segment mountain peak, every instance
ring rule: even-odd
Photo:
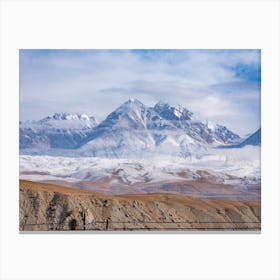
[[[143,103],[138,100],[138,99],[131,98],[125,102],[119,107],[114,111],[118,113],[122,113],[126,112],[144,110],[146,107]]]
[[[38,121],[33,121],[34,125],[38,124],[50,126],[58,128],[76,129],[83,128],[92,128],[98,124],[98,122],[94,117],[90,117],[84,113],[80,114],[70,114],[63,112],[61,113],[59,112],[55,113],[51,116],[46,117]]]
[[[170,108],[170,105],[168,103],[164,102],[161,100],[157,102],[154,107],[160,107],[169,106]]]
[[[49,116],[43,119],[43,121],[48,121],[52,120],[61,121],[73,121],[77,120],[82,121],[93,121],[97,122],[95,118],[94,117],[90,117],[86,114],[85,113],[79,114],[70,114],[63,112],[57,112],[50,116]]]
[[[171,120],[190,120],[193,114],[193,113],[189,111],[185,108],[181,106],[173,107],[169,105],[169,104],[162,101],[159,101],[159,102],[155,104],[154,109],[160,116],[166,119]]]
[[[123,105],[127,105],[134,104],[142,106],[146,106],[144,104],[137,99],[133,98],[129,98],[126,102],[123,103]]]
[[[62,112],[58,112],[54,113],[51,117],[46,117],[49,119],[62,120],[66,120],[67,114]]]
[[[76,120],[81,118],[82,115],[84,119],[85,117],[86,116],[87,118],[89,117],[85,115],[85,114],[80,115],[74,114],[70,114],[63,112],[56,112],[58,113],[54,113],[51,117],[47,117],[47,119],[62,120]]]
[[[238,146],[242,147],[247,145],[260,146],[261,144],[261,128],[258,129],[258,130],[251,135]]]

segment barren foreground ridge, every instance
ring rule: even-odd
[[[260,230],[260,202],[240,202],[228,200],[205,198],[197,198],[189,196],[162,193],[158,194],[112,195],[103,194],[54,185],[20,180],[20,231],[26,231],[35,230],[39,231],[60,230],[175,230],[179,229],[184,230]]]

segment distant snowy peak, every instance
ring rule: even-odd
[[[216,124],[213,130],[214,130],[215,135],[216,135],[225,143],[229,143],[237,141],[239,139],[240,139],[239,135],[236,134],[231,131],[226,127],[218,124]]]
[[[120,106],[129,106],[131,105],[141,107],[145,107],[145,106],[142,102],[137,99],[133,98],[130,98]]]
[[[238,146],[243,147],[247,145],[251,145],[256,146],[261,145],[261,128],[259,128],[259,129],[245,140]]]
[[[191,156],[195,156],[199,157],[207,151],[208,147],[231,143],[239,137],[224,126],[209,123],[207,124],[194,117],[192,112],[181,106],[174,107],[164,102],[159,102],[153,107],[148,107],[136,99],[129,99],[108,115],[105,120],[98,124],[95,118],[82,114],[78,115],[76,114],[56,113],[39,121],[28,122],[20,125],[20,149],[42,148],[47,149],[53,148],[66,149],[77,149],[78,154],[94,156],[111,157],[122,157],[141,156],[145,153],[154,154],[166,154],[186,157]]]
[[[87,115],[83,113],[84,114],[75,114],[59,113],[55,113],[54,115],[44,118],[39,121],[37,121],[41,124],[47,124],[59,127],[66,128],[78,129],[87,128],[91,128],[95,127],[98,123],[98,122],[95,117],[90,117]]]
[[[221,146],[219,147],[222,148],[242,148],[249,145],[252,146],[260,146],[261,144],[261,128],[259,128],[259,129],[244,140],[244,138],[240,140],[239,138],[239,143],[231,145]]]
[[[74,114],[60,113],[56,113],[51,117],[47,117],[50,118],[58,120],[88,120],[91,118],[85,114]]]
[[[138,157],[148,153],[165,154],[184,157],[193,156],[198,157],[207,152],[207,147],[215,145],[228,143],[239,136],[233,133],[223,126],[216,124],[213,130],[209,129],[206,124],[192,118],[192,113],[188,110],[180,106],[173,107],[166,103],[160,102],[153,107],[147,107],[143,103],[136,99],[129,99],[107,116],[105,120],[95,127],[86,139],[80,144],[80,152],[91,156],[114,157],[132,157],[133,155]]]
[[[75,120],[79,119],[79,116],[75,114],[73,115],[74,114],[60,113],[56,113],[51,117],[47,117],[47,119],[63,120]]]
[[[214,145],[231,143],[239,139],[238,135],[232,132],[224,126],[215,123],[211,121],[203,122],[189,110],[179,105],[180,106],[173,107],[166,103],[162,102],[159,102],[154,106],[154,110],[164,119],[169,121],[178,129],[183,129],[185,132],[187,134],[200,142]]]
[[[140,118],[141,113],[144,113],[147,109],[147,108],[143,103],[136,99],[129,99],[129,100],[125,102],[112,113],[116,113],[117,115],[126,114],[133,114],[133,113],[139,116]]]
[[[42,119],[38,121],[32,121],[20,122],[20,149],[45,148],[43,149],[56,148],[70,149],[77,148],[82,140],[86,138],[92,130],[98,123],[94,117],[90,117],[85,114],[75,114],[59,113],[55,113],[55,114]]]
[[[170,120],[190,120],[194,114],[182,106],[173,107],[171,106],[167,103],[160,101],[154,106],[154,110],[162,117],[165,119]]]
[[[145,105],[138,100],[136,99],[129,99],[129,100],[125,102],[114,111],[108,115],[106,119],[102,122],[100,124],[97,128],[102,128],[111,129],[114,127],[115,129],[120,128],[125,128],[129,130],[134,129],[142,129],[146,127],[146,113],[148,109]]]

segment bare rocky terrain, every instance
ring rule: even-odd
[[[49,184],[20,180],[20,194],[19,227],[20,231],[85,230],[165,230],[261,230],[261,209],[259,201],[239,201],[210,198],[197,197],[167,193],[112,195]]]

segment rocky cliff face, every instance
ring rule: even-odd
[[[193,230],[260,230],[260,221],[261,217],[260,208],[260,202],[241,202],[217,199],[197,198],[173,194],[150,194],[120,195],[116,196],[99,194],[87,191],[47,184],[24,181],[20,181],[20,223],[19,227],[21,231],[78,230],[176,230],[180,229]]]

